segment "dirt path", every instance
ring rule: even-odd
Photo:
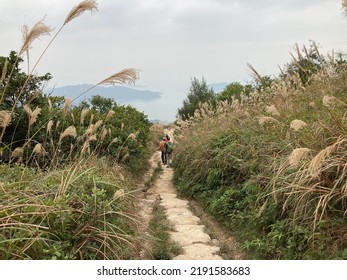
[[[173,230],[170,233],[170,238],[173,241],[183,249],[183,253],[173,258],[177,260],[219,260],[223,259],[218,254],[220,248],[212,243],[210,236],[205,231],[205,227],[200,223],[200,219],[189,210],[189,202],[186,200],[177,198],[177,194],[172,181],[173,173],[173,169],[163,165],[163,171],[160,176],[156,181],[153,187],[147,190],[146,197],[141,200],[140,202],[142,210],[140,214],[144,220],[146,220],[148,224],[152,216],[153,205],[158,200],[160,200],[160,204],[165,210],[168,222]],[[160,152],[154,154],[150,161],[151,166],[155,166],[160,160]]]
[[[244,257],[238,251],[236,243],[230,236],[226,236],[218,226],[212,221],[208,219],[203,211],[197,211],[198,207],[195,203],[191,204],[188,200],[178,198],[176,189],[173,184],[173,169],[162,164],[163,171],[152,187],[147,190],[145,197],[140,200],[140,215],[145,222],[145,228],[153,216],[153,207],[155,203],[159,201],[160,205],[164,208],[167,219],[171,227],[170,235],[170,239],[180,247],[182,248],[182,253],[174,258],[176,260],[222,260],[222,256],[227,259],[241,259]],[[161,160],[161,152],[156,152],[150,160],[151,169],[147,176],[150,176],[150,174]],[[207,222],[210,225],[208,231],[203,223]],[[143,259],[147,258],[144,250],[140,255],[143,255]],[[213,234],[213,240],[207,231]],[[201,221],[197,214],[205,220]],[[172,131],[168,131],[170,135],[173,135]],[[195,209],[193,213],[190,209]],[[223,247],[222,252],[220,247]],[[211,230],[211,224],[213,229]]]

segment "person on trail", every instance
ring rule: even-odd
[[[167,140],[168,139],[164,136],[162,140],[161,142],[160,140],[159,147],[159,151],[161,151],[161,159],[163,164],[166,164],[167,162],[165,150],[165,144]]]
[[[172,165],[172,159],[173,145],[172,141],[168,140],[169,141],[166,141],[164,145],[165,155],[167,163],[167,167],[173,166]]]

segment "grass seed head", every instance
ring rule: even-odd
[[[301,160],[303,158],[307,155],[310,150],[311,149],[305,148],[297,148],[293,150],[288,159],[290,167],[291,166],[297,166]]]
[[[11,112],[9,111],[4,110],[0,111],[0,127],[4,128],[8,126],[11,121]]]
[[[271,117],[267,116],[261,116],[259,117],[258,118],[258,123],[262,126],[263,126],[267,123],[278,123],[278,120],[275,119]]]
[[[298,119],[294,119],[296,120],[291,121],[290,126],[290,128],[294,130],[294,131],[298,131],[307,126],[307,124],[303,121]]]
[[[85,118],[89,110],[88,108],[84,108],[81,113],[80,120],[80,124],[83,125],[84,123]]]
[[[87,0],[81,2],[72,9],[65,19],[64,24],[65,25],[72,20],[77,17],[78,17],[86,11],[90,11],[92,13],[98,10],[97,6],[97,2],[93,0]]]
[[[22,30],[23,36],[23,44],[19,52],[19,56],[20,56],[29,49],[30,46],[34,40],[44,35],[47,35],[52,31],[50,27],[49,27],[43,23],[43,19],[34,25],[30,31],[27,25],[24,26]]]
[[[46,153],[45,149],[43,147],[39,142],[38,144],[36,144],[33,150],[33,153],[36,154],[41,155],[45,155]]]
[[[266,109],[267,112],[274,116],[280,117],[280,114],[275,105],[270,105],[272,106],[268,106]]]
[[[59,139],[59,143],[61,143],[63,139],[69,136],[74,138],[78,137],[77,136],[76,128],[73,126],[69,126],[69,127],[65,129],[65,131],[61,134]]]
[[[123,70],[110,76],[99,83],[99,84],[114,85],[117,83],[120,84],[129,84],[133,85],[138,78],[139,80],[139,70],[132,68],[126,68],[128,69],[123,69]]]

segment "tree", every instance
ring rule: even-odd
[[[12,109],[14,105],[20,106],[29,102],[33,100],[42,90],[46,82],[50,80],[52,77],[49,72],[42,76],[38,76],[34,75],[30,77],[25,72],[21,71],[19,64],[23,62],[22,58],[18,57],[16,51],[11,51],[9,57],[0,57],[0,73],[5,73],[4,78],[1,82],[0,87],[0,95],[1,99],[0,104],[0,109]],[[24,89],[23,86],[27,79],[28,81]],[[7,60],[7,71],[5,66]]]
[[[204,78],[202,78],[201,83],[197,78],[193,78],[191,82],[190,92],[188,93],[187,97],[183,102],[183,103],[182,107],[178,109],[178,115],[181,119],[185,120],[194,115],[195,110],[199,108],[199,103],[212,102],[212,104],[215,100],[215,95],[212,89],[208,87],[208,86]]]
[[[241,94],[243,93],[247,95],[251,92],[253,88],[252,85],[249,84],[245,85],[245,86],[238,82],[234,82],[227,85],[227,86],[223,91],[216,96],[218,101],[231,100],[232,100],[233,97],[239,99],[241,98]]]
[[[19,57],[15,51],[11,51],[9,57],[0,57],[0,73],[2,73],[0,81],[0,112],[11,112],[11,122],[6,126],[2,127],[2,130],[0,140],[5,146],[9,144],[13,145],[13,147],[22,145],[21,144],[25,141],[28,128],[28,117],[22,105],[26,105],[34,110],[37,106],[42,109],[47,105],[47,97],[41,94],[46,82],[52,78],[49,72],[42,76],[32,75],[30,76],[26,73],[22,71],[19,65],[23,62],[23,59]]]
[[[115,102],[110,98],[106,98],[99,95],[92,96],[92,97],[90,101],[93,109],[100,113],[105,114],[115,105]]]

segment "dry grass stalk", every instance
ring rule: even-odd
[[[124,175],[120,172],[118,172],[118,176],[120,180],[121,181],[125,181],[125,179]]]
[[[105,122],[106,122],[112,118],[115,113],[115,111],[111,110],[109,110],[109,112],[107,114]]]
[[[266,113],[267,112],[272,115],[275,116],[281,117],[280,116],[280,114],[275,105],[270,105],[272,106],[268,106],[266,109]]]
[[[49,97],[48,99],[48,106],[50,112],[52,108],[52,103]]]
[[[43,19],[34,25],[31,30],[26,26],[23,27],[23,44],[19,52],[19,56],[21,56],[24,52],[28,51],[29,48],[33,41],[41,36],[46,35],[47,35],[52,31],[50,27],[49,27],[43,23]]]
[[[114,194],[113,198],[116,199],[121,198],[125,196],[125,192],[124,189],[120,189],[118,190],[114,193]]]
[[[93,129],[94,125],[92,123],[86,130],[84,134],[82,135],[87,136],[88,136],[92,134],[93,133]]]
[[[123,131],[124,127],[124,123],[121,123],[121,131]]]
[[[91,114],[89,122],[89,125],[92,125],[94,117],[94,114]]]
[[[321,172],[321,170],[323,166],[324,161],[326,160],[335,149],[345,141],[344,139],[338,139],[337,142],[327,147],[319,152],[311,161],[308,168],[308,172],[311,177],[314,178],[318,177]]]
[[[101,133],[101,141],[105,141],[104,140],[106,137],[108,133],[108,131],[104,126]]]
[[[86,141],[85,141],[82,147],[80,154],[83,155],[87,152],[85,151],[89,151],[90,143],[88,140]]]
[[[89,142],[94,141],[98,140],[97,139],[96,135],[94,134],[90,136],[89,135],[88,140]]]
[[[24,149],[22,147],[18,147],[14,149],[11,154],[11,158],[19,158],[23,153]]]
[[[98,10],[96,1],[92,0],[87,0],[81,2],[73,8],[70,12],[66,17],[63,25],[65,25],[72,20],[77,17],[84,13],[85,11],[89,11],[92,13]]]
[[[80,124],[83,125],[84,123],[85,118],[87,114],[89,111],[89,109],[88,108],[84,108],[81,113],[80,120]]]
[[[2,72],[0,79],[0,84],[2,84],[6,76],[8,64],[8,60],[6,59],[3,67]]]
[[[318,57],[321,64],[323,64],[323,59],[321,55],[315,42],[312,43],[312,44],[315,50],[316,54]]]
[[[296,131],[298,131],[303,128],[307,126],[307,124],[303,121],[298,119],[294,119],[296,120],[291,121],[290,126],[290,128]]]
[[[29,105],[31,102],[42,94],[40,90],[36,90],[34,94],[32,96],[28,102]]]
[[[311,149],[305,148],[297,148],[293,150],[288,159],[289,165],[293,167],[298,165],[302,158],[303,158],[307,155],[310,150]]]
[[[259,117],[258,118],[258,123],[262,126],[266,124],[267,123],[278,123],[278,120],[275,119],[271,117],[267,116],[261,116]]]
[[[75,118],[73,113],[69,114],[71,115],[71,118],[74,125],[75,123]]]
[[[8,126],[11,121],[11,112],[9,111],[3,110],[1,111],[0,112],[0,127],[2,127],[3,128]]]
[[[297,43],[295,45],[295,49],[297,53],[299,59],[302,60],[303,58],[303,57]],[[304,49],[306,49],[305,46]]]
[[[71,107],[72,102],[70,98],[66,98],[65,101],[63,111],[63,115],[65,118],[67,113]]]
[[[291,56],[293,60],[293,62],[299,69],[305,73],[307,73],[307,70],[301,66],[301,65],[297,59],[296,59],[292,53],[290,53]]]
[[[119,72],[114,74],[100,82],[99,84],[108,84],[115,85],[116,83],[123,84],[134,84],[135,82],[139,77],[139,70],[133,68],[129,68],[127,69],[123,69],[123,70]]]
[[[30,107],[28,105],[24,105],[23,107],[24,109],[27,113],[29,120],[29,124],[30,126],[36,122],[38,116],[41,112],[41,109],[37,107],[36,107],[34,111],[32,111]]]
[[[342,105],[347,106],[344,102],[337,98],[333,96],[324,95],[322,101],[324,106],[327,107],[333,107],[335,105]]]
[[[47,134],[50,135],[51,135],[52,128],[54,123],[53,120],[50,120],[47,125]]]
[[[30,126],[36,122],[37,120],[38,115],[41,113],[41,108],[36,107],[34,111],[32,113],[30,117],[29,124]]]
[[[76,128],[73,126],[69,126],[69,127],[65,129],[65,130],[60,136],[59,141],[58,143],[60,144],[64,138],[70,136],[74,138],[78,136],[77,135]]]
[[[32,114],[32,110],[31,109],[28,105],[24,105],[23,108],[26,112],[29,118],[30,118],[31,114]]]
[[[96,132],[98,128],[102,125],[103,121],[102,120],[98,120],[95,124],[94,126],[93,124],[92,130],[92,134]]]
[[[39,142],[38,144],[36,144],[33,150],[33,153],[36,154],[41,155],[45,155],[46,153],[45,149],[43,147]]]
[[[61,121],[59,119],[56,123],[56,127],[55,127],[57,130],[60,125]]]
[[[251,70],[251,74],[254,79],[261,83],[262,82],[262,78],[261,76],[250,63],[247,63],[247,67]]]
[[[135,140],[137,136],[135,133],[130,133],[132,134],[129,134],[127,138],[130,139]]]

